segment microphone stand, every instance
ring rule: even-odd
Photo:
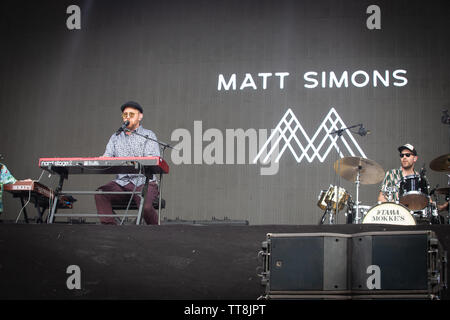
[[[359,198],[360,174],[361,166],[359,164],[358,169],[357,177],[355,182],[356,186],[356,213],[354,217],[354,219],[355,223],[359,223],[360,218],[359,215],[359,203],[360,205]],[[340,156],[340,152],[338,143],[340,138],[346,130],[352,131],[350,129],[357,127],[360,127],[360,130],[363,126],[363,124],[358,124],[346,128],[342,128],[329,133],[330,135],[335,134],[337,134],[338,138],[337,138],[336,142],[338,157]],[[339,211],[339,207],[336,198],[336,217]],[[340,179],[338,179],[338,192],[336,193],[339,193],[340,189]],[[340,168],[339,161],[337,162],[338,166],[338,175],[340,176],[339,172]]]
[[[342,128],[329,133],[330,134],[336,134],[337,132],[339,138],[340,137],[341,137],[343,133],[345,130],[349,130],[353,128],[358,127],[362,128],[363,126],[363,124],[356,124],[358,125],[354,125],[346,128]]]
[[[449,125],[449,143],[450,141],[450,115],[448,113],[448,109],[444,110],[442,110],[443,116],[442,114],[441,121],[444,125],[445,124]]]
[[[450,195],[448,192],[445,196],[445,201],[448,202],[447,209],[447,224],[450,224]],[[450,174],[447,174],[448,180],[448,184],[447,184],[450,188]]]
[[[450,142],[450,116],[448,113],[448,109],[444,109],[446,110],[442,110],[443,116],[442,114],[441,121],[444,125],[445,124],[449,125],[449,144]],[[450,195],[448,194],[446,194],[445,201],[449,203],[447,207],[447,224],[450,224]],[[448,186],[450,186],[450,174],[447,174],[448,178]]]
[[[164,159],[164,153],[167,148],[168,148],[179,151],[168,144],[165,143],[152,138],[147,135],[144,135],[140,134],[135,131],[131,131],[125,127],[124,131],[129,132],[131,132],[131,134],[134,134],[144,138],[151,141],[158,143],[158,145],[162,147],[162,154],[161,158]],[[158,213],[158,225],[162,224],[161,223],[161,208],[162,192],[162,188],[163,174],[161,171],[159,181],[159,192]],[[145,194],[148,190],[144,190]],[[146,185],[145,188],[147,187]]]

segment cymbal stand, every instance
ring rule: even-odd
[[[445,197],[445,201],[448,202],[447,209],[447,224],[450,224],[450,195],[447,193]],[[450,188],[450,174],[447,174],[448,178],[448,185]]]
[[[449,203],[450,199],[450,198],[448,194],[447,193],[445,200],[446,198],[446,202],[449,202],[448,206],[447,207],[447,224],[450,224],[450,201]]]
[[[333,208],[330,208],[329,211],[329,224],[332,225],[330,224],[335,224],[337,220],[337,213],[339,209],[338,210],[338,206],[337,205],[335,209],[334,210],[334,214],[333,212]]]
[[[361,165],[358,165],[358,170],[356,180],[355,182],[356,186],[356,214],[354,218],[356,224],[360,223],[361,218],[360,216],[359,207],[360,203],[359,198],[360,177],[360,175]]]
[[[353,223],[354,215],[354,203],[351,197],[352,196],[350,196],[347,202],[347,211],[345,215],[346,215],[346,222],[347,224],[351,224]]]
[[[327,206],[321,219],[320,224],[324,224],[324,223],[326,219],[327,213],[329,216],[329,223],[332,224],[334,223],[334,220],[331,205],[331,200],[327,202]]]
[[[444,110],[442,110],[443,116],[442,114],[441,121],[444,125],[445,124],[449,125],[448,130],[449,128],[449,143],[450,141],[450,116],[448,113],[448,109]],[[447,224],[450,224],[450,198],[449,194],[447,194],[446,197],[446,201],[449,202],[448,206],[447,207]],[[447,174],[448,178],[448,186],[450,186],[450,174]]]
[[[342,158],[340,149],[339,148],[339,142],[345,130],[350,130],[351,129],[359,126],[361,129],[362,125],[363,124],[358,124],[346,128],[342,128],[331,132],[329,133],[330,135],[335,134],[337,134],[336,144],[337,158],[341,157]],[[356,206],[357,212],[356,217],[360,216],[359,215],[359,211],[358,213],[359,207],[359,194],[358,196],[359,188],[359,171],[361,167],[362,166],[359,166],[357,182],[357,191]],[[340,188],[340,181],[339,172],[338,174],[338,191],[336,197],[336,208],[335,212],[337,217],[339,211],[338,200],[338,196]],[[338,161],[338,170],[336,171],[340,172],[339,163]],[[331,223],[331,219],[330,217],[330,221]]]

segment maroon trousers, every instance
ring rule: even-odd
[[[159,193],[158,187],[155,182],[150,182],[146,193],[143,211],[143,218],[147,224],[158,224],[158,213],[153,207],[153,201],[158,197]],[[95,199],[98,215],[107,214],[114,214],[111,204],[113,200],[116,201],[127,204],[131,196],[130,194],[96,194]],[[109,182],[109,183],[98,188],[98,190],[105,191],[133,191],[135,186],[131,182],[124,186],[123,187],[113,181]],[[101,217],[99,221],[103,224],[117,224],[115,217]],[[133,200],[139,208],[141,198],[137,195],[133,195]],[[141,191],[144,185],[137,187],[135,191]]]

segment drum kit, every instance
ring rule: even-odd
[[[334,169],[338,175],[348,181],[355,183],[356,187],[356,198],[354,202],[349,193],[342,187],[330,185],[329,190],[321,190],[317,204],[324,212],[319,224],[324,224],[328,216],[330,224],[335,224],[339,211],[347,207],[344,213],[346,217],[346,223],[361,224],[393,224],[397,225],[438,224],[444,223],[444,217],[439,214],[436,203],[430,200],[433,194],[445,195],[447,202],[450,197],[450,174],[448,174],[448,187],[436,189],[431,191],[424,173],[405,176],[397,186],[389,190],[385,190],[389,201],[372,206],[361,205],[359,198],[359,190],[361,184],[365,185],[381,183],[385,174],[384,170],[379,164],[372,160],[360,157],[344,157],[334,162]],[[433,171],[450,173],[450,154],[446,154],[431,161],[430,167]],[[393,201],[393,192],[398,192],[400,201]],[[450,206],[448,206],[447,223],[450,223]]]

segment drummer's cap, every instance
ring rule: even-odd
[[[123,113],[123,111],[126,107],[130,107],[138,110],[142,113],[143,113],[143,109],[139,103],[133,101],[129,101],[125,103],[121,106],[121,110]]]
[[[411,151],[415,156],[417,156],[417,152],[413,145],[409,144],[404,144],[406,145],[403,145],[398,148],[399,152],[400,152],[405,149],[407,149]]]

